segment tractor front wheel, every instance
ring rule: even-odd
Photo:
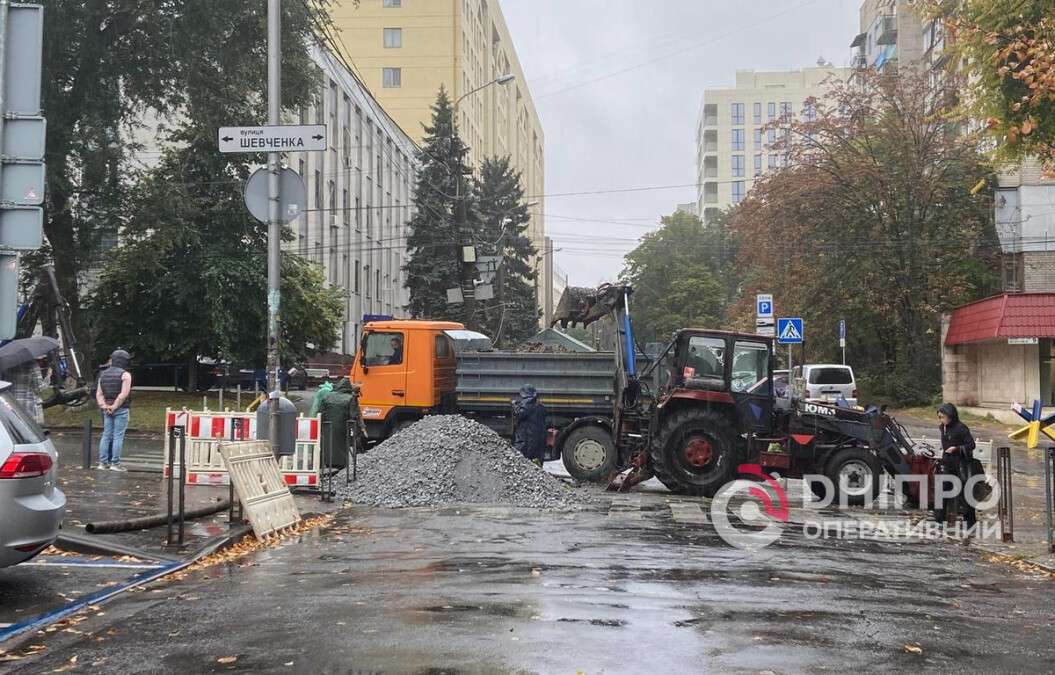
[[[654,474],[671,492],[711,497],[734,476],[736,464],[735,430],[725,416],[715,411],[688,408],[674,413],[661,424],[650,448],[650,457]]]
[[[572,477],[581,482],[607,482],[617,468],[618,458],[614,442],[610,433],[600,426],[591,424],[577,428],[570,432],[562,444],[561,455],[564,466]]]
[[[879,493],[882,473],[877,459],[873,453],[863,448],[850,448],[839,452],[829,462],[826,474],[833,484],[836,492],[835,496],[839,503],[845,498],[846,503],[853,506],[862,506],[876,499]]]

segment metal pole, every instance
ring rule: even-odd
[[[330,495],[326,483],[326,475],[330,462],[329,458],[332,451],[332,444],[333,440],[332,435],[333,427],[332,422],[327,421],[322,423],[324,432],[320,437],[325,441],[322,445],[321,452],[321,466],[319,467],[320,473],[320,501],[326,502],[330,500]]]
[[[174,523],[173,516],[174,464],[175,448],[175,444],[174,440],[177,434],[178,426],[172,426],[169,430],[167,441],[167,452],[168,456],[167,469],[167,532],[166,545],[171,547],[173,540],[173,527]]]
[[[235,521],[234,491],[233,480],[231,480],[230,472],[228,468],[228,485],[229,491],[228,499],[229,503],[228,510],[228,517],[229,529],[233,529]],[[243,438],[242,427],[241,429],[242,418],[236,418],[232,420],[231,433],[231,441]]]
[[[1045,458],[1045,482],[1046,504],[1045,516],[1046,530],[1046,535],[1049,553],[1055,552],[1055,532],[1053,532],[1053,511],[1055,511],[1055,499],[1053,481],[1053,471],[1055,471],[1055,446],[1048,446]]]
[[[241,383],[237,383],[236,396],[237,396],[236,403],[236,409],[241,411],[241,404],[242,390]]]
[[[92,432],[92,421],[90,417],[84,420],[82,435],[83,468],[87,470],[91,468]]]
[[[184,546],[185,527],[185,505],[186,477],[187,473],[185,469],[186,463],[186,433],[179,433],[179,440],[180,463],[179,498],[178,502],[179,514],[178,539],[177,546],[181,548]]]
[[[280,366],[279,349],[279,336],[281,241],[280,206],[280,153],[273,152],[268,154],[269,188],[268,263],[267,279],[268,283],[268,336],[267,351],[268,385],[273,404],[269,406],[269,435],[274,453],[279,451],[278,376]],[[268,124],[279,125],[281,120],[281,0],[268,0]]]
[[[221,380],[221,384],[219,392],[219,408],[218,408],[221,412],[224,411],[224,391],[225,387],[223,382]]]

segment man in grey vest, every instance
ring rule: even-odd
[[[128,371],[130,356],[126,351],[119,349],[112,353],[107,367],[99,374],[96,390],[96,401],[103,414],[103,431],[100,443],[98,469],[117,471],[126,471],[120,464],[120,460],[124,437],[128,424],[132,377]]]

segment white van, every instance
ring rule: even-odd
[[[796,380],[801,380],[805,389],[805,400],[816,400],[828,402],[834,402],[841,398],[845,399],[851,406],[856,406],[858,402],[858,394],[856,382],[852,368],[846,365],[834,364],[811,364],[803,366],[796,367]]]

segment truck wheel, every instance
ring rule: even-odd
[[[662,423],[650,447],[650,458],[655,476],[672,492],[711,497],[724,485],[732,479],[736,465],[735,430],[725,416],[718,412],[690,408],[675,413]]]
[[[859,448],[850,448],[837,453],[828,464],[827,475],[835,487],[835,499],[841,503],[844,494],[847,505],[862,506],[876,498],[879,493],[881,478],[881,470],[876,457],[867,450]]]
[[[594,425],[587,425],[575,429],[566,436],[561,448],[561,453],[563,464],[571,476],[577,480],[587,482],[603,482],[608,480],[616,469],[617,463],[617,453],[610,433],[602,427]]]
[[[814,481],[807,481],[809,489],[818,499],[824,501],[827,497],[827,488],[825,483],[820,481]]]

